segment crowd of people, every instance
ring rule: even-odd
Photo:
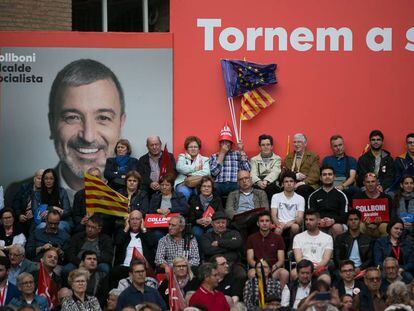
[[[173,301],[187,310],[376,310],[412,310],[414,306],[414,259],[413,236],[414,210],[414,133],[406,135],[406,153],[393,159],[383,147],[384,134],[376,129],[369,134],[369,149],[357,159],[346,154],[343,136],[335,135],[329,140],[333,154],[322,158],[308,149],[306,135],[299,133],[293,136],[294,150],[283,159],[274,153],[272,136],[264,134],[258,137],[259,153],[249,160],[242,143],[235,142],[230,128],[226,126],[219,133],[219,151],[208,158],[201,154],[202,141],[196,136],[187,137],[184,143],[185,153],[179,154],[176,162],[173,154],[168,154],[171,170],[165,173],[161,138],[156,136],[147,138],[147,153],[138,159],[134,157],[128,140],[120,139],[116,144],[113,157],[107,159],[104,171],[92,166],[86,172],[105,181],[110,187],[128,198],[129,217],[123,218],[101,213],[89,214],[86,207],[85,189],[81,189],[71,198],[62,186],[54,169],[38,169],[31,182],[21,184],[10,205],[2,208],[0,231],[0,306],[31,310],[109,311],[146,310],[169,310]],[[147,228],[144,219],[149,214],[169,216],[168,228]],[[39,296],[39,277],[45,273],[50,280],[48,290]],[[373,203],[374,208],[369,211],[356,207],[355,202]],[[178,294],[170,289],[172,280],[176,281]],[[374,214],[377,206],[384,206],[383,213]]]

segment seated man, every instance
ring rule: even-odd
[[[277,180],[281,171],[281,158],[273,152],[273,137],[269,135],[263,134],[258,137],[259,142],[260,152],[257,156],[252,157],[250,163],[251,167],[251,171],[252,181],[255,187],[256,188],[261,189],[265,191],[268,197],[269,202],[275,193],[280,192]]]
[[[258,208],[264,208],[268,209],[269,205],[266,193],[262,190],[253,188],[252,180],[249,172],[244,170],[240,170],[237,175],[238,180],[239,190],[232,191],[228,196],[225,211],[228,218],[232,220],[232,225],[239,230],[243,238],[246,239],[249,232],[252,227],[256,229],[255,224],[257,220],[257,216],[251,215],[238,215],[255,209]]]
[[[333,286],[338,289],[339,297],[341,297],[346,294],[353,296],[357,294],[361,291],[361,288],[365,286],[362,281],[354,279],[356,275],[356,272],[354,262],[351,260],[343,260],[339,265],[339,271],[340,279]]]
[[[0,289],[1,297],[0,306],[4,306],[8,305],[13,298],[18,298],[20,294],[20,292],[16,286],[12,283],[8,282],[8,271],[10,267],[10,262],[8,258],[6,257],[0,257]]]
[[[356,193],[353,198],[353,200],[358,199],[388,199],[388,204],[389,215],[391,219],[392,213],[391,214],[392,206],[392,200],[390,196],[382,192],[377,177],[374,173],[368,173],[364,176],[364,180],[363,182],[365,189],[363,192]],[[366,234],[374,238],[378,238],[380,236],[386,235],[387,222],[380,221],[382,219],[376,219],[373,223],[367,216],[363,221],[360,228],[361,232]]]
[[[303,197],[295,193],[296,174],[289,170],[288,170],[282,174],[281,179],[283,188],[283,192],[274,195],[271,202],[271,212],[272,220],[276,227],[275,232],[280,234],[287,230],[289,231],[291,240],[300,231],[303,221],[305,206],[305,201]]]
[[[289,284],[289,286],[284,286],[282,293],[281,302],[281,306],[284,310],[288,310],[297,309],[298,306],[301,300],[305,298],[310,295],[312,282],[312,277],[314,270],[314,266],[312,262],[303,258],[299,263],[298,261],[296,268],[298,276],[296,280]]]
[[[35,263],[25,258],[25,250],[23,246],[18,244],[10,246],[9,250],[8,255],[10,262],[10,268],[8,274],[8,281],[17,286],[17,276],[23,272],[32,273],[38,269],[38,265]]]
[[[65,253],[65,256],[68,263],[64,268],[64,273],[67,275],[78,267],[81,262],[82,253],[87,250],[96,252],[98,256],[98,270],[108,274],[112,265],[113,255],[113,244],[112,240],[108,235],[101,233],[103,222],[99,215],[95,214],[88,218],[86,225],[86,231],[75,234],[71,240],[70,245]]]
[[[145,285],[146,271],[145,264],[143,261],[135,260],[130,264],[130,276],[132,280],[132,284],[122,292],[118,298],[116,309],[116,311],[121,311],[125,307],[132,305],[133,306],[145,302],[150,302],[154,303],[160,307],[164,311],[167,309],[164,301],[161,296],[157,290]]]
[[[280,285],[282,290],[289,279],[289,272],[284,268],[285,254],[284,256],[285,248],[284,242],[281,236],[271,231],[271,218],[269,212],[262,212],[258,217],[257,226],[259,227],[259,231],[249,236],[246,245],[247,252],[246,257],[250,268],[248,274],[249,279],[255,277],[255,270],[256,262],[261,259],[266,258],[271,265],[272,277],[275,279],[280,281]]]
[[[44,252],[53,247],[57,249],[60,258],[63,259],[64,252],[66,251],[69,245],[70,240],[70,236],[67,232],[63,230],[58,228],[60,221],[61,216],[59,212],[55,210],[51,210],[47,212],[46,221],[46,226],[43,228],[36,229],[29,237],[28,241],[26,245],[26,254],[29,259],[39,262]]]
[[[401,270],[397,260],[393,257],[388,257],[384,259],[383,266],[383,276],[380,289],[381,293],[386,294],[387,292],[388,286],[397,281],[402,281],[407,284],[409,284],[411,280],[404,277],[407,274],[401,274]]]
[[[162,143],[160,137],[156,136],[151,136],[147,138],[146,144],[148,151],[148,153],[140,157],[138,161],[138,171],[142,178],[142,184],[141,189],[145,190],[148,194],[150,198],[153,193],[160,190],[159,180],[160,174],[162,152]],[[172,166],[175,172],[176,163],[173,154],[169,153],[169,157],[171,161]]]
[[[193,237],[183,236],[183,232],[185,228],[185,218],[182,216],[174,216],[169,220],[168,234],[159,240],[159,241],[156,253],[155,262],[156,266],[160,268],[167,273],[169,266],[172,266],[173,261],[178,255],[187,259],[191,267],[197,267],[200,262],[199,252],[196,239]]]
[[[250,171],[250,165],[246,154],[243,149],[243,145],[239,142],[237,151],[233,151],[232,148],[234,142],[231,130],[227,125],[220,132],[219,140],[220,148],[219,152],[212,155],[210,159],[210,172],[215,182],[217,194],[222,197],[226,197],[230,192],[235,190],[238,188],[237,181],[237,174],[239,170]]]
[[[321,272],[327,271],[327,267],[333,251],[333,240],[331,236],[319,230],[318,226],[320,219],[320,213],[311,209],[305,212],[305,221],[306,231],[296,235],[293,241],[293,249],[295,260],[297,263],[304,259],[310,260],[314,265],[315,271]],[[296,279],[296,273],[292,271],[292,279]],[[331,281],[328,278],[327,281]]]
[[[395,158],[394,164],[395,172],[395,176],[394,183],[392,188],[393,192],[397,190],[401,181],[401,176],[407,175],[414,176],[414,133],[409,133],[406,137],[406,152],[403,154]]]
[[[353,302],[353,306],[354,310],[374,310],[376,311],[385,310],[387,306],[385,301],[386,297],[380,292],[381,282],[381,271],[376,267],[370,267],[366,270],[366,274],[364,276],[364,281],[365,287],[362,288],[359,294],[355,295]]]
[[[233,274],[239,279],[242,279],[246,277],[246,273],[240,264],[240,255],[242,251],[243,242],[240,233],[235,230],[227,229],[227,219],[225,214],[219,210],[212,215],[212,231],[204,233],[201,238],[201,245],[203,252],[205,261],[210,261],[212,256],[220,254],[225,257]]]
[[[340,263],[345,260],[351,260],[354,264],[355,270],[355,274],[359,274],[363,270],[373,265],[373,242],[370,237],[360,232],[361,216],[361,212],[356,209],[351,209],[347,215],[347,221],[348,231],[345,232],[337,236],[334,242],[334,261],[337,268],[339,268]]]
[[[344,225],[346,222],[346,215],[348,208],[348,201],[346,195],[341,191],[334,187],[334,177],[335,177],[333,168],[329,166],[323,166],[320,170],[320,178],[322,185],[319,189],[315,191],[309,196],[308,203],[309,208],[318,211],[321,217],[321,221],[319,225],[323,230],[329,230],[334,239],[339,234],[343,233],[344,229],[343,223]]]
[[[359,188],[364,186],[364,178],[366,174],[371,172],[375,173],[378,178],[379,185],[381,193],[387,190],[393,185],[394,179],[394,164],[393,159],[388,151],[383,149],[383,144],[384,136],[382,132],[378,130],[372,130],[369,136],[370,142],[370,149],[365,153],[358,159],[357,172],[357,180]]]
[[[138,210],[134,210],[129,215],[129,216],[125,221],[125,227],[115,235],[115,243],[116,249],[114,267],[111,272],[111,286],[115,288],[119,280],[127,277],[130,264],[134,256],[134,249],[135,247],[138,251],[146,260],[147,265],[154,265],[155,253],[157,246],[157,241],[153,236],[151,232],[146,230],[143,225],[143,214]]]
[[[84,231],[89,216],[87,215],[86,210],[85,187],[75,193],[73,206],[72,213],[72,220],[74,224],[74,228],[73,232],[77,232]],[[102,217],[103,223],[102,231],[108,235],[112,236],[115,226],[115,221],[118,217],[110,215],[98,213]],[[95,167],[92,167],[88,169],[87,173],[99,179],[104,180],[101,172],[99,168]]]
[[[300,195],[305,198],[305,204],[310,194],[318,187],[319,179],[319,157],[314,153],[306,149],[307,143],[307,139],[305,135],[300,133],[294,135],[294,152],[287,155],[285,161],[285,168],[290,170],[296,173],[296,180],[298,181],[296,184],[296,192]]]
[[[54,283],[55,288],[57,293],[61,286],[63,281],[58,272],[60,272],[60,266],[58,266],[59,254],[59,250],[53,247],[51,247],[43,253],[43,257],[41,259],[44,268],[46,273],[50,275],[51,279]],[[36,271],[32,273],[34,277],[36,285],[37,284],[39,284],[38,280],[39,276],[39,270],[36,270]]]
[[[354,194],[360,190],[355,186],[356,177],[357,163],[356,159],[350,156],[346,155],[345,151],[344,140],[341,135],[333,135],[330,139],[330,145],[333,155],[324,158],[322,164],[324,166],[329,166],[333,167],[335,176],[334,182],[334,186],[345,193],[350,200]]]

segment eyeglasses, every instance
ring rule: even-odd
[[[407,141],[406,144],[409,145],[414,145],[414,141]]]
[[[9,257],[19,257],[23,255],[24,254],[21,254],[9,253]]]
[[[142,274],[146,272],[146,270],[136,270],[132,272],[135,274]]]
[[[182,269],[187,268],[187,265],[174,265],[174,268],[177,268]]]
[[[345,270],[341,270],[342,273],[347,273],[354,272],[354,269],[349,269]]]
[[[377,282],[381,281],[381,278],[379,277],[372,277],[370,278],[366,278],[367,280],[373,282]]]
[[[58,226],[59,224],[59,222],[52,222],[48,221],[47,224],[51,226]]]
[[[239,180],[237,181],[247,181],[251,179],[251,177],[242,177],[237,179]]]
[[[28,282],[24,282],[20,283],[20,285],[25,286],[34,285],[34,281],[26,281]]]
[[[86,280],[75,280],[74,283],[83,284],[87,282]]]

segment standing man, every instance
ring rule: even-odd
[[[234,151],[232,149],[234,142],[232,133],[230,128],[226,124],[220,132],[219,140],[220,148],[219,152],[212,155],[210,159],[210,172],[214,180],[217,194],[222,197],[227,197],[228,194],[238,188],[237,179],[237,174],[239,170],[250,171],[250,165],[242,143],[238,143],[238,150]]]
[[[375,173],[378,177],[379,185],[379,189],[381,192],[385,191],[390,188],[393,184],[394,180],[394,163],[392,158],[389,152],[383,149],[383,144],[384,136],[382,132],[378,130],[372,130],[369,136],[370,142],[370,150],[368,151],[359,158],[358,163],[357,169],[358,179],[357,179],[359,188],[363,186],[364,177],[367,173],[371,172]]]
[[[329,231],[334,238],[339,234],[343,233],[344,229],[342,225],[346,223],[346,215],[348,208],[348,201],[346,195],[341,191],[334,187],[334,179],[335,177],[333,168],[329,166],[323,166],[320,170],[320,178],[322,185],[319,189],[315,191],[309,196],[308,203],[309,208],[318,211],[321,217],[321,220],[319,226],[324,229]]]
[[[146,145],[149,152],[138,159],[138,171],[142,178],[142,189],[146,190],[150,196],[154,193],[160,190],[159,178],[160,178],[161,159],[163,151],[162,150],[162,144],[161,140],[159,136],[151,136],[147,138]],[[176,165],[173,153],[169,153],[170,159],[174,172]]]
[[[336,188],[344,192],[350,198],[352,198],[353,194],[359,190],[354,186],[356,178],[357,163],[356,159],[350,156],[346,155],[345,151],[344,138],[340,135],[333,135],[330,139],[330,145],[333,155],[324,158],[322,164],[324,166],[329,166],[333,167],[335,176],[334,185]]]
[[[288,154],[285,160],[285,167],[296,173],[296,192],[307,200],[310,194],[318,187],[319,179],[319,156],[312,152],[307,149],[307,139],[305,135],[301,133],[294,134],[294,152]]]
[[[201,285],[191,297],[189,302],[189,306],[197,306],[204,307],[208,311],[214,311],[218,310],[223,311],[229,311],[230,307],[223,293],[217,290],[216,289],[218,285],[219,280],[218,273],[214,264],[208,263],[204,263],[199,267],[198,274],[199,279],[202,281]]]
[[[373,265],[373,240],[367,235],[360,233],[361,213],[358,209],[351,209],[347,215],[347,221],[348,231],[341,234],[336,237],[334,245],[334,258],[335,264],[338,269],[341,262],[348,259],[354,263],[355,271],[356,275],[361,271]]]
[[[134,306],[144,302],[150,302],[154,303],[160,307],[163,311],[167,310],[166,304],[157,290],[146,285],[145,286],[146,270],[145,263],[142,261],[136,260],[131,263],[130,268],[130,276],[132,280],[132,284],[122,292],[118,298],[116,309],[116,311],[121,311],[125,307],[130,305]]]
[[[289,229],[291,240],[300,231],[303,221],[305,206],[305,202],[304,198],[295,192],[296,178],[296,174],[289,170],[282,174],[281,180],[283,187],[283,192],[274,195],[271,202],[271,214],[272,220],[276,227],[275,231],[280,234]]]
[[[397,190],[399,185],[401,181],[401,177],[404,175],[409,175],[414,176],[414,133],[409,133],[406,137],[406,152],[400,156],[396,157],[394,164],[395,170],[395,178],[393,188],[393,190]]]
[[[269,202],[275,193],[280,192],[280,189],[277,182],[279,175],[281,171],[281,158],[273,152],[273,137],[269,135],[263,134],[258,137],[258,142],[260,149],[260,153],[252,158],[250,162],[251,166],[251,171],[252,181],[255,188],[261,189],[265,191],[268,197]]]

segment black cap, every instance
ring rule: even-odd
[[[213,222],[214,220],[223,219],[227,219],[227,217],[224,212],[220,211],[218,211],[214,213],[212,217]]]

